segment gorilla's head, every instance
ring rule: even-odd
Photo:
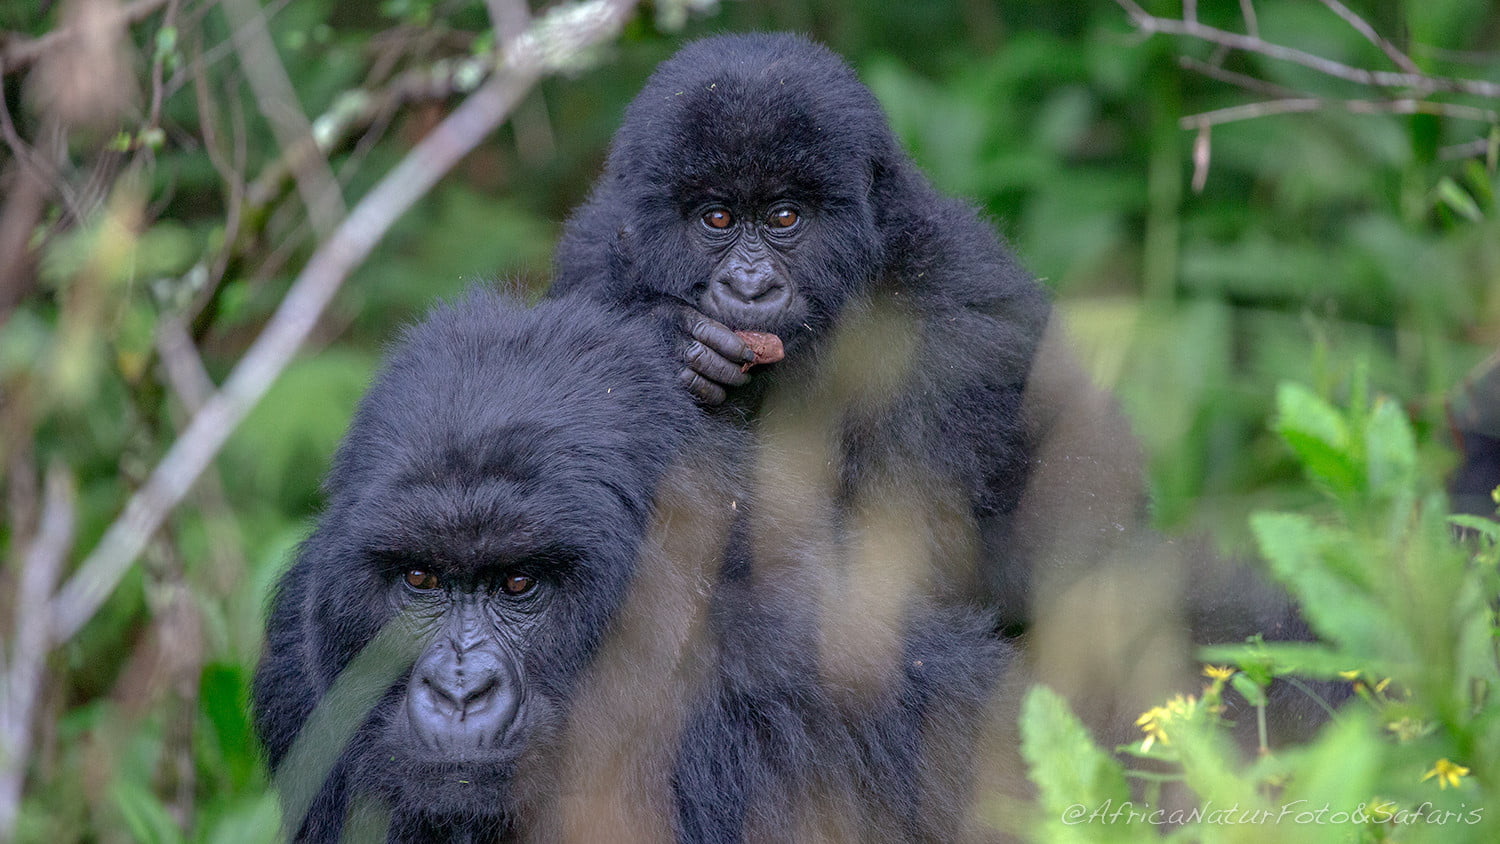
[[[879,224],[882,187],[909,168],[876,100],[838,55],[794,34],[713,37],[692,43],[659,67],[630,106],[613,146],[602,185],[616,194],[630,219],[623,222],[641,285],[678,298],[731,328],[770,331],[795,345],[803,334],[817,334],[834,320],[849,298],[873,282],[885,261]]]
[[[486,819],[487,829],[503,828],[513,800],[508,784],[519,759],[554,742],[579,679],[625,594],[658,482],[697,413],[674,380],[653,332],[582,304],[547,303],[529,311],[496,295],[477,294],[408,332],[355,415],[327,483],[329,507],[282,584],[270,624],[270,644],[255,686],[257,725],[275,763],[293,779],[332,769],[328,780],[282,787],[292,812],[317,801],[372,798],[401,823],[445,825],[453,818]]]

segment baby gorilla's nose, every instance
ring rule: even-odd
[[[759,300],[785,287],[774,268],[768,260],[759,261],[730,261],[716,280],[720,295],[730,296],[745,304],[757,304]]]

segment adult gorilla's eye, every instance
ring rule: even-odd
[[[512,573],[507,575],[502,584],[502,589],[507,595],[517,596],[525,594],[533,589],[536,584],[536,579],[529,575],[521,573]]]
[[[800,218],[798,214],[795,210],[788,208],[783,208],[773,211],[770,215],[767,222],[771,227],[784,229],[789,228],[797,224]]]
[[[430,591],[439,588],[440,584],[438,577],[434,574],[423,570],[414,569],[406,572],[404,578],[407,585],[414,590],[423,591]]]
[[[734,221],[732,216],[727,209],[719,208],[715,208],[707,211],[703,214],[702,219],[703,223],[707,226],[714,229],[726,229],[732,225]]]

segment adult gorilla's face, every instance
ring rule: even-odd
[[[652,324],[631,320],[609,308],[551,302],[527,309],[503,297],[476,292],[408,332],[357,411],[326,485],[330,505],[277,589],[254,691],[256,725],[276,773],[288,829],[311,841],[337,840],[361,812],[388,819],[394,840],[424,841],[459,829],[504,834],[542,797],[549,777],[521,775],[555,759],[608,627],[627,596],[659,482],[700,415],[678,387]]]
[[[347,559],[317,585],[313,629],[320,631],[321,661],[330,679],[347,671],[387,627],[410,648],[404,654],[411,667],[374,706],[348,757],[350,780],[403,814],[503,817],[512,798],[507,792],[522,754],[544,750],[554,736],[578,675],[597,642],[598,620],[612,612],[609,598],[622,592],[611,553],[589,547],[590,532],[577,523],[585,513],[602,525],[631,525],[634,521],[601,485],[555,466],[568,447],[529,427],[485,431],[487,437],[456,441],[439,460],[422,460],[378,483],[326,524]],[[636,540],[624,534],[615,538],[622,547]]]
[[[771,331],[793,345],[806,336],[821,335],[854,293],[869,288],[883,261],[872,198],[880,169],[899,156],[879,106],[839,58],[817,47],[795,38],[774,35],[771,60],[701,55],[714,45],[691,45],[659,68],[630,107],[605,174],[622,188],[633,217],[628,224],[638,284],[670,294],[734,329]]]

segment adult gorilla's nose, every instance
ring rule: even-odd
[[[520,683],[510,662],[492,645],[463,650],[451,644],[429,648],[414,667],[407,696],[407,714],[414,732],[429,748],[457,752],[489,747],[499,740],[516,717],[520,702]]]

